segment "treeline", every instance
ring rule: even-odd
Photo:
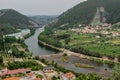
[[[6,24],[7,23],[13,26],[16,25],[16,26],[20,26],[20,24],[25,24],[26,25],[30,24],[29,21],[30,19],[27,17],[21,14],[14,10],[10,9],[2,9],[4,10],[0,10],[0,13],[3,14],[5,14],[1,16],[0,19],[0,24]],[[22,27],[22,26],[21,25],[21,27]]]
[[[70,72],[74,73],[76,76],[75,80],[119,80],[120,74],[120,65],[118,64],[115,66],[114,67],[112,74],[113,75],[108,78],[109,77],[102,77],[94,73],[82,74],[84,73],[76,73],[73,71],[66,69],[58,64],[54,61],[46,61],[45,59],[41,58],[40,59],[37,55],[35,58],[37,60],[39,60],[43,63],[51,66],[51,65],[55,67],[55,69],[57,72],[61,72],[65,73]],[[56,78],[55,80],[57,80]]]
[[[71,49],[70,50],[74,52],[79,53],[86,55],[95,57],[102,58],[103,55],[101,53],[95,52],[90,51],[83,48],[79,46],[75,46],[77,47],[71,47]]]
[[[74,80],[107,80],[109,79],[105,79],[100,76],[96,75],[98,74],[90,73],[88,74],[76,73],[73,71],[66,69],[58,64],[54,61],[49,62],[51,61],[47,61],[44,59],[42,58],[41,60],[39,57],[35,57],[36,60],[40,60],[42,63],[46,63],[45,64],[54,66],[56,71],[59,72],[68,73],[66,72],[71,72],[75,74],[76,75],[76,79]]]
[[[49,44],[53,45],[57,47],[61,47],[62,46],[60,42],[59,43],[59,39],[58,41],[57,39],[53,33],[54,33],[54,30],[52,28],[48,27],[46,27],[44,32],[43,32],[39,35],[38,39]]]
[[[28,29],[30,29],[30,33],[25,36],[24,35],[24,39],[26,39],[33,35],[35,32],[35,30],[38,28],[33,28],[35,27],[31,28]]]
[[[25,45],[24,40],[18,39],[18,40],[14,37],[8,37],[10,36],[6,37],[5,38],[0,40],[0,51],[5,54],[8,54],[8,51],[11,50],[12,51],[11,54],[12,55],[18,58],[27,57],[31,56],[32,55],[28,50],[27,46]],[[24,51],[19,51],[17,47],[20,46],[26,50]],[[14,43],[18,43],[20,45],[11,45]]]
[[[103,58],[101,57],[106,56],[108,59],[113,60],[116,58],[118,58],[118,61],[120,61],[120,55],[110,54],[103,54],[98,51],[92,51],[88,49],[86,49],[83,47],[79,45],[70,46],[69,44],[71,40],[71,34],[64,33],[62,34],[58,34],[54,33],[56,32],[56,30],[51,28],[52,27],[46,27],[44,32],[42,32],[39,36],[39,40],[47,43],[48,44],[53,45],[53,46],[61,48],[61,47],[67,49],[68,49],[74,52],[79,53],[90,56],[94,57]],[[101,42],[102,45],[102,42],[106,41],[108,41],[106,40],[110,38],[104,38],[100,40]],[[104,45],[103,48],[105,49]],[[106,45],[106,43],[103,44]],[[118,46],[120,45],[115,45]],[[92,43],[94,43],[93,41]],[[115,52],[114,50],[113,52]],[[62,41],[64,42],[61,42]]]
[[[8,62],[8,67],[7,65],[8,69],[12,70],[22,68],[31,68],[33,70],[41,70],[43,68],[42,65],[41,65],[34,61],[25,61],[21,62],[19,61],[15,61],[17,62],[9,63]]]
[[[57,52],[55,53],[62,52],[60,50],[53,48],[49,46],[43,44],[43,42],[39,40],[38,43],[40,46],[52,51]]]
[[[37,15],[39,16],[29,16],[29,18],[37,22],[38,23],[40,24],[38,25],[42,25],[42,26],[47,24],[53,20],[57,17],[57,15],[55,16],[41,16]]]
[[[12,26],[8,24],[2,25],[4,24],[0,24],[0,34],[5,34],[3,35],[11,33],[17,32],[19,31]]]
[[[57,40],[56,40],[53,38],[52,37],[43,35],[41,36],[40,34],[39,39],[40,40],[46,42],[48,44],[53,45],[57,47],[61,47],[61,43]],[[44,36],[44,37],[43,38],[43,36]],[[49,40],[48,38],[49,37]]]
[[[89,56],[101,58],[104,56],[106,56],[108,59],[113,60],[116,58],[118,58],[119,63],[120,61],[120,55],[114,56],[116,55],[108,55],[102,54],[98,52],[93,52],[87,49],[82,48],[84,47],[78,46],[73,47],[75,46],[68,48],[70,50],[74,52],[83,54]]]

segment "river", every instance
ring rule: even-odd
[[[61,57],[59,56],[57,57],[52,57],[45,59],[49,61],[55,60],[54,61],[58,63],[60,64],[58,65],[60,65],[67,69],[75,71],[77,73],[89,73],[94,72],[100,75],[108,77],[111,75],[111,70],[107,64],[103,64],[96,62],[90,61],[86,59],[81,59],[77,57],[71,56],[68,63],[63,62],[61,61]],[[33,53],[33,55],[38,56],[38,55],[42,55],[55,54],[55,52],[47,49],[45,47],[41,47],[38,43],[38,37],[40,33],[44,31],[44,27],[40,28],[36,29],[36,30],[34,35],[25,40],[25,43],[28,47],[29,51]],[[75,62],[80,63],[86,64],[94,66],[94,69],[81,68],[75,67],[76,66],[72,63],[77,63]]]
[[[34,54],[33,55],[37,56],[40,55],[54,54],[55,52],[51,50],[46,49],[45,47],[41,47],[38,43],[38,37],[40,33],[44,31],[44,27],[36,29],[35,34],[27,39],[25,41],[26,46],[27,45],[30,52]]]

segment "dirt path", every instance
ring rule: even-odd
[[[72,55],[76,56],[80,58],[91,59],[92,58],[96,60],[97,59],[101,60],[102,61],[108,61],[118,63],[118,62],[115,57],[115,60],[111,60],[106,57],[99,58],[95,57],[88,56],[80,53],[73,52],[69,50],[63,48],[59,48],[54,46],[41,41],[38,41],[41,43],[46,46],[48,46],[55,49],[62,51],[63,52],[58,54],[44,55],[40,57],[48,57],[55,56],[53,57],[57,56],[62,55],[65,53],[68,55]]]

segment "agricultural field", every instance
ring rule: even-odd
[[[80,33],[76,33],[71,31],[61,30],[57,30],[56,32],[56,36],[65,35],[63,34],[67,34],[71,35],[69,36],[69,40],[66,45],[65,39],[66,41],[66,38],[64,39],[59,39],[59,40],[62,44],[63,47],[67,46],[70,50],[72,47],[81,47],[92,52],[100,53],[105,55],[116,56],[120,54],[120,37],[111,38],[113,37],[108,38],[104,37],[104,36],[100,38],[96,38],[96,36],[100,35],[99,34],[95,34],[85,33],[87,34]]]
[[[75,52],[84,54],[89,56],[100,57],[107,56],[111,58],[112,60],[115,56],[116,57],[120,56],[120,39],[119,35],[116,35],[115,36],[111,33],[115,32],[113,33],[117,33],[119,34],[119,29],[120,31],[119,27],[114,28],[112,27],[103,29],[105,28],[103,27],[99,27],[99,29],[96,28],[95,30],[97,30],[96,32],[90,33],[91,32],[85,33],[81,32],[73,31],[70,29],[60,29],[50,30],[49,28],[45,30],[41,35],[40,33],[39,40],[40,40],[52,45],[57,46],[55,47],[60,47],[68,49]],[[109,34],[104,34],[106,32]],[[93,29],[95,28],[91,28]],[[89,30],[89,27],[88,28]]]

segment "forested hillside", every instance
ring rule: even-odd
[[[61,15],[58,17],[58,21],[57,22],[54,26],[55,27],[57,27],[63,24],[69,23],[69,24],[73,25],[78,23],[79,24],[88,24],[92,22],[90,21],[92,21],[97,10],[96,8],[99,7],[104,7],[106,11],[106,15],[105,16],[107,20],[106,21],[107,23],[111,23],[113,24],[119,22],[120,22],[120,12],[119,8],[120,10],[120,6],[119,3],[120,5],[120,0],[88,0],[86,1],[82,3],[81,3],[65,12]]]
[[[40,34],[39,39],[40,40],[49,44],[53,45],[57,47],[60,47],[73,51],[73,52],[82,53],[89,56],[100,57],[106,56],[113,59],[116,57],[117,57],[120,62],[120,53],[119,55],[120,46],[119,48],[120,42],[120,26],[113,24],[120,22],[120,0],[89,0],[82,3],[81,3],[74,7],[70,9],[58,17],[58,19],[54,20],[54,22],[53,23],[49,25],[49,27],[46,26],[45,31]],[[110,24],[112,25],[108,24],[108,26],[100,25],[98,24],[105,23],[112,23]],[[86,25],[91,23],[93,22],[98,25],[96,26],[90,25]],[[104,17],[105,17],[106,20],[101,19]],[[84,25],[79,25],[81,24],[86,24]],[[103,17],[102,13],[101,15],[102,12],[104,15]],[[100,16],[102,15],[102,17]]]
[[[35,21],[40,25],[44,25],[47,24],[53,20],[58,16],[56,15],[52,16],[54,15],[46,16],[48,15],[36,15],[34,16],[29,16],[29,18]]]
[[[16,29],[27,28],[33,27],[33,26],[37,25],[36,22],[35,22],[27,17],[16,11],[11,9],[2,9],[4,10],[0,10],[0,29],[4,30],[3,31],[3,33],[11,33],[16,31]]]

